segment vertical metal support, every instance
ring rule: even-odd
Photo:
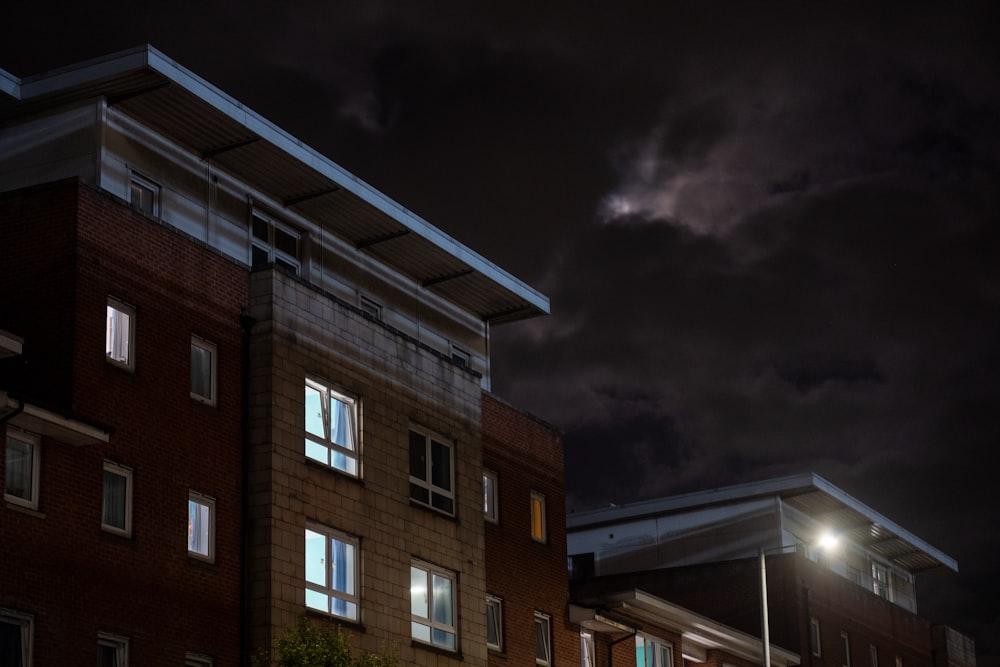
[[[760,588],[761,618],[762,667],[771,667],[768,614],[766,571],[766,562],[764,549],[762,547],[759,552]]]

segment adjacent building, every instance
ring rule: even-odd
[[[931,622],[918,615],[915,590],[918,574],[935,569],[958,570],[955,560],[815,474],[807,474],[578,513],[568,518],[568,543],[574,602],[601,607],[634,590],[664,598],[760,639],[762,635],[761,573],[766,581],[766,605],[772,665],[776,648],[796,654],[803,665],[845,667],[930,667],[934,662]],[[827,546],[821,538],[828,533],[837,536],[835,546]]]
[[[548,299],[151,47],[143,47],[23,80],[0,70],[0,410],[4,499],[0,512],[0,653],[3,664],[242,665],[303,617],[333,620],[349,630],[355,649],[394,650],[407,665],[489,664],[489,594],[505,601],[503,655],[535,650],[537,615],[519,618],[521,590],[488,583],[487,525],[525,531],[524,549],[544,549],[565,574],[560,467],[544,475],[545,523],[558,540],[542,544],[530,538],[526,495],[523,522],[506,492],[498,525],[484,517],[483,404],[491,406],[489,344],[492,326],[548,313]],[[567,584],[554,597],[525,603],[551,621],[550,663],[563,642]],[[506,433],[490,441],[504,447]]]

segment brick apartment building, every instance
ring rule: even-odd
[[[958,570],[954,560],[818,476],[808,474],[572,514],[568,520],[568,543],[574,603],[604,609],[641,594],[669,600],[755,638],[761,648],[761,551],[764,555],[771,662],[776,663],[775,651],[789,651],[803,665],[822,667],[931,667],[947,648],[948,640],[934,640],[940,630],[918,615],[915,590],[917,574],[934,569]],[[824,531],[839,536],[835,547],[824,548],[818,539]],[[957,645],[952,632],[946,634]]]
[[[546,298],[155,50],[147,46],[23,80],[0,70],[0,427],[4,500],[0,510],[0,659],[4,664],[239,665],[303,617],[333,620],[349,630],[355,649],[394,647],[403,665],[523,664],[538,647],[538,619],[550,621],[549,664],[578,664],[578,635],[568,630],[560,443],[550,430],[490,397],[489,337],[492,326],[549,312]],[[551,468],[532,470],[532,489],[543,494],[545,541],[531,540],[531,490],[520,495],[518,468],[498,450],[521,445],[522,435],[539,445]],[[544,596],[523,597],[534,590],[491,574],[496,529],[524,546],[496,548],[542,577],[562,575]],[[501,499],[499,524],[484,518],[484,468],[494,471]],[[502,598],[503,646],[490,652],[490,595]],[[484,455],[483,431],[496,455]]]

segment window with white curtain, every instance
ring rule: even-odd
[[[358,560],[359,542],[357,538],[310,522],[305,531],[305,577],[306,581],[305,600],[308,607],[324,613],[353,621],[359,621],[358,576]]]
[[[129,370],[134,369],[135,316],[135,308],[109,296],[106,307],[106,359],[113,364]]]
[[[307,378],[305,385],[305,453],[308,458],[350,475],[359,477],[359,448],[358,409],[357,400],[318,381]]]
[[[414,640],[453,651],[457,651],[457,643],[455,573],[421,561],[413,560],[411,564],[411,635]]]

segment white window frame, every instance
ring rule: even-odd
[[[547,543],[546,499],[544,494],[535,490],[531,490],[530,495],[530,526],[531,536],[534,541],[541,543]]]
[[[463,368],[471,369],[471,363],[472,357],[471,353],[453,344],[451,347],[451,353],[452,361]]]
[[[810,625],[809,631],[810,647],[811,654],[815,657],[822,657],[821,626],[819,619],[815,617],[811,617],[809,621]]]
[[[133,480],[133,469],[105,460],[103,466],[103,473],[110,473],[125,479],[125,493],[123,515],[124,526],[120,527],[106,522],[107,514],[106,515],[107,491],[102,480],[102,519],[101,526],[103,530],[127,537],[131,536],[132,526]]]
[[[551,616],[535,610],[534,615],[535,643],[535,664],[547,667],[552,666],[552,645],[551,622]],[[543,641],[542,645],[538,644],[540,639]]]
[[[371,316],[376,321],[383,321],[383,306],[376,301],[363,295],[359,295],[359,308]]]
[[[40,439],[37,435],[31,434],[11,426],[6,429],[5,461],[4,501],[34,510],[38,510],[40,493]],[[11,464],[11,444],[12,440],[30,448],[31,465],[30,478],[31,489],[26,493],[11,493],[9,486],[11,480],[10,475],[13,468]],[[24,491],[19,488],[14,491]]]
[[[306,377],[303,398],[304,411],[308,409],[307,397],[310,391],[318,393],[320,401],[320,412],[318,416],[322,433],[315,433],[309,430],[309,415],[304,412],[303,422],[305,456],[326,466],[353,477],[362,477],[361,458],[360,412],[358,399],[335,389],[323,382]],[[339,443],[333,433],[333,400],[346,407],[348,436],[346,445]]]
[[[484,505],[484,518],[491,523],[499,523],[499,511],[498,502],[499,498],[498,489],[498,477],[496,472],[488,469],[483,469]]]
[[[188,503],[188,531],[187,552],[189,557],[207,561],[214,562],[215,550],[215,529],[216,515],[215,499],[192,490],[189,494]],[[193,547],[193,532],[195,528],[195,523],[192,519],[192,506],[208,508],[208,524],[205,536],[207,542],[205,554]]]
[[[307,560],[305,570],[305,584],[306,606],[310,609],[334,617],[354,622],[359,621],[360,615],[359,587],[360,583],[360,542],[357,537],[311,522],[307,522],[305,537],[305,556]],[[321,562],[322,572],[322,581],[310,580],[308,559],[310,558],[308,543],[310,532],[323,540],[324,546]],[[346,590],[339,589],[334,582],[334,560],[332,552],[334,540],[345,546],[348,554],[347,573],[345,581]],[[344,606],[343,612],[339,611],[335,602],[342,602]],[[318,602],[319,597],[323,598],[324,606],[320,607],[312,602]]]
[[[842,663],[843,667],[851,667],[851,663],[850,640],[849,635],[845,630],[840,632],[843,655]]]
[[[4,608],[0,608],[0,623],[16,626],[20,628],[21,640],[21,648],[20,667],[31,667],[32,663],[33,641],[33,616],[31,615]]]
[[[593,633],[585,629],[581,628],[580,632],[581,650],[581,667],[595,667],[596,663],[595,656],[595,642]]]
[[[290,270],[296,275],[300,275],[302,263],[302,234],[295,229],[258,209],[254,209],[251,214],[249,234],[250,238],[250,263],[251,267],[255,266],[254,253],[255,249],[267,255],[267,263],[280,265]],[[295,253],[291,254],[278,248],[276,237],[279,232],[293,238],[295,242]],[[267,225],[267,239],[258,236],[254,227],[257,220]]]
[[[487,613],[486,617],[487,629],[487,648],[497,651],[503,651],[503,601],[499,597],[487,594],[486,597],[486,607]],[[491,622],[490,610],[493,609],[492,622],[497,640],[495,643],[491,643],[489,638]]]
[[[129,639],[123,636],[102,631],[98,633],[98,646],[113,648],[115,652],[116,667],[127,667],[129,658]]]
[[[870,663],[870,667],[878,667],[878,650],[876,644],[870,644],[869,647]]]
[[[212,406],[216,405],[217,385],[217,344],[195,335],[191,336],[191,386],[190,397],[199,402]],[[208,383],[208,396],[196,391],[194,353],[196,349],[209,354]]]
[[[637,655],[639,646],[642,646],[644,663],[643,667],[673,667],[673,644],[649,635],[637,634],[636,639]]]
[[[454,516],[456,507],[455,492],[455,449],[453,443],[447,439],[424,429],[411,425],[409,429],[410,489],[410,498],[413,502],[450,516]],[[433,468],[435,449],[435,444],[444,448],[448,454],[447,489],[435,483],[433,477]],[[418,465],[422,462],[414,460],[414,454],[418,439],[423,441],[423,466]],[[421,471],[422,477],[412,474],[416,471]]]
[[[136,308],[116,298],[108,296],[106,307],[106,345],[105,354],[107,362],[133,372],[135,366]]]
[[[160,207],[161,189],[160,185],[151,180],[133,171],[130,172],[129,195],[129,203],[132,208],[149,217],[160,218]],[[136,192],[138,190],[144,193],[148,193],[148,207],[141,196],[137,201]]]
[[[878,596],[889,601],[893,601],[893,594],[891,570],[889,566],[882,562],[872,559],[871,563],[872,591]],[[880,580],[879,575],[884,575],[884,580]]]
[[[457,606],[458,600],[457,579],[455,573],[423,561],[412,559],[410,568],[411,582],[411,637],[415,642],[431,645],[448,651],[457,652],[459,647],[458,634],[458,617]],[[435,606],[433,581],[435,577],[447,580],[450,584],[450,623],[446,620],[434,618]],[[426,629],[427,638],[418,635],[418,628]],[[419,606],[425,608],[426,612],[421,614],[418,610]],[[422,596],[422,604],[417,596]]]
[[[207,655],[193,652],[187,652],[185,655],[185,667],[212,667],[213,663],[212,657]]]

